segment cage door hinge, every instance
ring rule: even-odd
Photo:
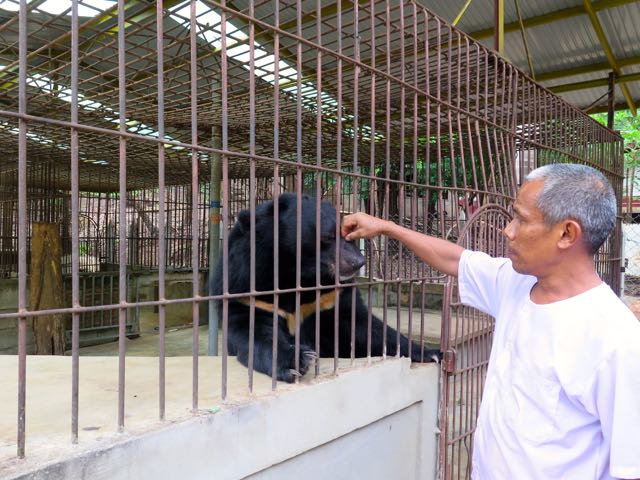
[[[442,363],[443,371],[449,375],[454,373],[456,364],[456,349],[449,349],[444,352],[443,357]]]

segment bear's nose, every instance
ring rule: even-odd
[[[358,257],[352,261],[352,265],[354,269],[354,270],[358,270],[363,267],[365,263],[365,258],[362,256],[360,256]]]

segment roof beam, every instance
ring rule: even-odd
[[[71,56],[69,49],[71,42],[71,30],[45,45],[41,46],[27,54],[27,61],[55,45],[66,52],[58,60],[63,59],[70,62]],[[90,18],[79,26],[79,33],[91,28],[97,28],[104,25],[107,25],[117,18],[118,5],[116,4],[102,12],[102,13]],[[130,0],[124,10],[128,10],[142,7],[140,11],[125,21],[125,29],[134,22],[139,22],[156,15],[156,6],[144,4],[139,0]],[[118,31],[118,25],[113,25],[90,39],[84,40],[78,48],[82,50],[91,43],[110,37]],[[0,80],[7,76],[7,72],[16,72],[18,69],[18,60],[7,66],[0,72]],[[166,10],[182,2],[184,0],[165,0],[163,7]],[[17,80],[11,79],[0,85],[0,90],[10,88]]]
[[[457,16],[452,23],[453,26],[456,26],[466,11],[472,0],[467,0],[465,4]]]
[[[607,103],[602,105],[596,106],[585,111],[583,112],[589,114],[599,113],[603,113],[607,112],[609,107]],[[625,110],[629,109],[628,108],[627,104],[623,102],[624,103],[619,103],[614,105],[614,111]],[[614,127],[615,129],[615,124]]]
[[[585,14],[584,8],[577,6],[551,12],[538,16],[523,19],[523,26],[527,28],[550,23]],[[593,3],[592,7],[595,12],[637,2],[637,0],[600,0]],[[492,27],[470,33],[473,38],[478,39],[490,37],[494,35],[494,28]],[[519,31],[520,27],[520,23],[516,21],[504,25],[504,29],[505,33]]]
[[[572,91],[608,86],[608,77],[604,77],[606,78],[585,81],[566,84],[549,87],[550,91],[557,94]],[[624,84],[628,82],[636,81],[640,81],[640,72],[636,73],[617,76],[615,78],[616,84]]]
[[[535,76],[537,81],[542,82],[580,74],[592,73],[604,70],[610,70],[610,66],[608,62],[599,62],[591,64],[579,66],[566,69],[559,70],[542,73],[539,73]],[[640,55],[638,56],[629,57],[621,59],[617,59],[618,66],[622,68],[635,65],[640,64]]]
[[[622,74],[620,67],[618,65],[612,49],[605,34],[599,19],[595,11],[592,6],[591,0],[583,0],[584,7],[589,17],[610,65],[617,76]],[[623,84],[620,88],[626,100],[633,117],[637,114],[635,105],[627,86]]]
[[[532,58],[528,47],[527,36],[526,38],[525,28],[523,24],[519,4],[519,0],[514,0],[518,21],[520,25],[520,30],[523,43],[528,63],[530,76],[535,80],[535,74],[533,66]]]
[[[500,55],[504,57],[504,0],[494,0],[494,28],[495,32],[494,37],[494,48]]]

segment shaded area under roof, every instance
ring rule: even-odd
[[[413,141],[421,155],[428,149],[441,158],[459,147],[452,142],[472,133],[471,125],[479,121],[485,130],[472,132],[493,136],[491,129],[513,130],[514,123],[524,125],[516,142],[547,142],[573,128],[580,136],[594,128],[570,106],[537,87],[509,65],[433,15],[413,4],[360,1],[325,5],[306,0],[297,6],[280,3],[277,18],[271,1],[227,1],[225,7],[212,2],[197,2],[196,34],[191,31],[185,0],[165,0],[163,15],[163,74],[160,86],[158,70],[156,2],[141,0],[125,2],[125,34],[119,49],[118,11],[115,5],[79,20],[78,61],[78,123],[81,190],[118,191],[121,138],[126,138],[127,190],[157,186],[159,151],[166,160],[166,184],[185,185],[192,181],[192,144],[196,139],[201,181],[208,181],[210,155],[226,153],[229,178],[247,177],[253,157],[256,177],[274,176],[274,157],[280,162],[280,175],[295,173],[299,164],[346,171],[357,161],[360,165],[384,165],[389,159],[398,164],[409,158],[410,137],[420,129]],[[60,166],[70,163],[72,72],[71,18],[66,11],[55,15],[43,9],[49,0],[29,2],[27,20],[27,114],[31,116],[27,138],[30,185],[51,185],[70,190],[70,173]],[[19,99],[19,17],[15,1],[0,6],[0,149],[0,172],[6,177],[17,172]],[[195,81],[191,81],[191,42],[195,45]],[[126,135],[118,134],[120,109],[124,111]],[[281,73],[276,87],[273,78],[276,65]],[[222,28],[226,29],[225,56],[221,39]],[[565,131],[558,129],[553,120],[566,123]],[[124,71],[124,89],[120,88],[120,71]],[[577,151],[566,142],[568,156]],[[92,6],[91,0],[80,0],[81,6]],[[54,164],[53,170],[36,166]],[[164,128],[164,142],[157,140]]]
[[[589,113],[606,111],[608,87],[607,76],[613,69],[582,0],[518,0],[536,81],[559,95],[569,103]],[[588,0],[601,26],[619,70],[618,82],[615,88],[615,109],[630,109],[629,104],[622,89],[625,84],[634,106],[640,108],[640,0]],[[473,0],[456,26],[489,48],[493,48],[494,0]],[[525,72],[530,72],[514,0],[505,0],[505,58]],[[465,4],[465,0],[420,0],[418,1],[450,23],[456,18]]]

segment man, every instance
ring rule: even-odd
[[[554,164],[536,169],[527,176],[513,207],[514,217],[503,232],[508,241],[508,258],[493,258],[362,213],[345,216],[341,232],[349,241],[384,234],[402,242],[426,262],[445,273],[458,276],[460,296],[464,303],[480,309],[496,318],[495,333],[483,396],[474,438],[472,478],[477,480],[496,479],[585,479],[640,478],[640,324],[623,303],[597,275],[593,256],[614,228],[616,213],[615,196],[610,184],[600,172],[583,165]]]

